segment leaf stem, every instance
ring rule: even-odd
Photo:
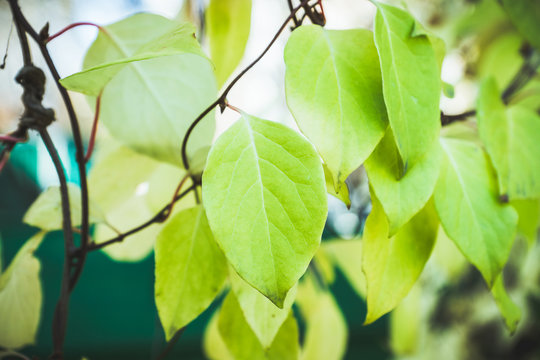
[[[99,122],[100,104],[101,102],[102,90],[97,97],[96,99],[95,110],[94,119],[93,121],[91,133],[87,150],[85,157],[85,163],[88,163],[89,160],[92,155],[95,143],[95,139],[97,134],[98,120]]]
[[[100,31],[101,31],[106,34],[107,32],[104,27],[101,26],[97,24],[90,22],[76,22],[67,26],[58,32],[50,36],[44,41],[45,43],[46,44],[53,40],[67,31],[74,28],[81,26],[91,26],[95,27]]]

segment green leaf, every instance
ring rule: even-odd
[[[532,200],[516,200],[511,202],[512,207],[517,211],[518,217],[517,232],[526,239],[530,248],[532,248],[538,237],[538,229],[540,225],[540,202],[537,198]]]
[[[215,237],[228,259],[240,276],[281,308],[287,293],[305,271],[319,245],[327,213],[327,203],[323,170],[318,156],[310,143],[297,133],[283,125],[242,114],[241,118],[217,139],[210,152],[202,180],[202,195],[209,222]]]
[[[393,236],[389,236],[389,225],[380,203],[374,193],[372,193],[372,210],[366,221],[363,240],[362,265],[367,280],[367,305],[368,309],[365,324],[371,323],[383,315],[394,309],[409,292],[420,275],[431,254],[437,235],[438,221],[432,200]]]
[[[525,39],[535,47],[540,50],[540,37],[537,35],[540,34],[540,3],[536,0],[502,0],[498,2],[503,6],[511,21]]]
[[[507,109],[502,101],[494,79],[491,78],[483,82],[480,91],[478,106],[478,127],[480,136],[486,147],[488,153],[497,172],[499,183],[499,193],[511,199],[531,198],[540,196],[540,166],[537,165],[540,158],[540,143],[535,135],[540,134],[540,116],[533,111],[521,106],[514,106]]]
[[[346,240],[339,239],[335,240],[322,242],[322,249],[339,268],[345,276],[352,287],[360,297],[365,298],[366,294],[366,281],[365,276],[362,270],[362,264],[361,260],[362,256],[362,241],[359,239]]]
[[[298,330],[296,321],[291,311],[275,337],[271,347],[265,351],[247,322],[245,318],[238,302],[233,292],[229,292],[222,305],[219,316],[218,325],[220,334],[230,353],[235,359],[272,360],[279,360],[298,359],[299,346],[298,343]]]
[[[43,191],[33,203],[24,215],[23,222],[46,231],[51,231],[63,229],[62,204],[59,186],[52,186]],[[72,226],[76,227],[81,225],[81,197],[80,188],[76,185],[72,183],[68,183],[68,194]],[[90,217],[90,223],[95,223],[104,222],[104,216],[100,208],[91,201],[89,205]]]
[[[421,292],[419,286],[414,286],[410,292],[390,315],[390,327],[391,347],[394,354],[398,356],[414,355],[417,351],[419,343],[419,335],[421,327]]]
[[[338,360],[344,357],[347,347],[347,326],[342,314],[332,295],[326,291],[319,291],[313,285],[313,279],[310,277],[306,277],[306,281],[302,281],[299,285],[298,294],[298,304],[303,318],[306,324],[306,331],[301,356],[301,360]]]
[[[458,282],[458,277],[462,275],[464,270],[468,269],[468,263],[460,251],[447,235],[440,224],[437,238],[432,257],[437,267],[441,269],[450,282]]]
[[[203,339],[203,349],[208,359],[215,360],[234,360],[234,357],[230,353],[219,332],[218,323],[219,313],[214,313],[209,322],[206,328]]]
[[[427,152],[419,159],[417,164],[402,176],[400,167],[401,159],[391,131],[387,131],[385,136],[365,164],[368,177],[371,185],[377,197],[381,203],[389,223],[389,236],[392,236],[419,211],[423,208],[431,196],[438,178],[440,167],[441,152],[439,143],[435,142]]]
[[[374,28],[374,37],[379,56],[382,73],[384,98],[388,112],[388,118],[400,154],[403,160],[402,174],[422,159],[425,153],[430,150],[440,131],[440,119],[439,100],[441,88],[437,58],[429,38],[421,33],[415,37],[414,30],[418,24],[409,13],[398,8],[373,1],[377,7]]]
[[[6,270],[0,276],[0,325],[0,346],[10,349],[14,349],[33,344],[40,321],[42,302],[42,291],[39,277],[40,267],[40,262],[33,254],[42,242],[45,232],[40,232],[27,241],[19,251]]]
[[[280,309],[259,292],[247,283],[232,269],[230,269],[230,277],[231,285],[246,320],[257,337],[264,349],[269,348],[273,341],[278,331],[289,314],[296,295],[296,285],[288,293],[284,303],[283,309]]]
[[[338,193],[334,186],[334,182],[331,171],[328,168],[326,164],[323,164],[327,192],[338,199],[344,202],[346,206],[350,209],[351,203],[349,195],[348,185],[345,182],[340,188]]]
[[[230,0],[226,1],[218,0],[211,0],[206,11],[206,24],[208,27],[208,35],[210,46],[211,57],[216,67],[216,74],[219,86],[222,86],[237,66],[242,58],[250,32],[251,12],[252,0]]]
[[[491,291],[497,305],[504,319],[505,324],[511,335],[515,333],[518,324],[521,318],[521,313],[520,309],[512,300],[508,295],[505,289],[504,284],[502,273],[496,280],[491,290]]]
[[[440,176],[434,192],[435,205],[441,222],[446,233],[454,242],[466,258],[479,269],[489,286],[491,287],[507,260],[511,249],[515,233],[517,221],[517,214],[510,205],[499,203],[497,193],[497,186],[494,175],[487,158],[481,147],[471,142],[454,139],[441,138],[441,143],[444,155],[442,162]]]
[[[100,120],[108,129],[112,136],[135,150],[160,160],[181,166],[181,143],[191,122],[215,99],[217,88],[212,64],[203,55],[193,36],[194,28],[190,25],[182,25],[157,15],[139,14],[105,27],[106,33],[100,32],[96,40],[87,53],[84,64],[84,69],[99,68],[76,76],[84,76],[73,89],[96,95],[102,90]],[[210,112],[204,120],[198,125],[190,139],[188,146],[188,158],[194,158],[199,150],[210,146],[215,128],[214,113]],[[149,53],[161,55],[144,61],[135,61],[140,52],[146,57]],[[71,89],[73,78],[64,80],[63,84]],[[92,76],[93,81],[86,81],[88,76]],[[88,90],[80,89],[81,86],[88,86]],[[106,65],[112,63],[120,63],[113,66]]]
[[[155,295],[156,304],[165,333],[167,341],[179,330],[193,320],[209,306],[221,289],[227,276],[227,266],[226,261],[221,251],[215,243],[202,206],[198,206],[181,212],[176,215],[164,226],[157,239],[155,253],[156,268]]]
[[[370,31],[358,29],[354,30],[327,30],[315,25],[300,26],[293,32],[285,49],[286,78],[285,80],[287,103],[301,131],[314,144],[332,175],[335,190],[339,193],[346,178],[365,161],[382,137],[387,126],[387,116],[382,94],[381,78],[377,54]]]

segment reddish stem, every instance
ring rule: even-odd
[[[21,138],[10,136],[12,135],[0,135],[0,141],[4,142],[15,143],[23,142],[26,140]]]
[[[242,111],[238,108],[228,103],[226,103],[226,106],[232,110],[240,114],[242,114]]]
[[[172,199],[168,208],[166,212],[160,221],[163,222],[168,219],[168,218],[172,213],[175,204],[175,200],[178,195],[179,194],[181,189],[189,177],[189,173],[187,173],[181,180],[177,187],[175,191]],[[197,191],[196,188],[195,191]]]
[[[101,98],[102,92],[100,92],[96,99],[95,112],[89,143],[87,150],[87,152],[84,159],[86,164],[88,162],[92,154],[94,148],[95,140],[97,134],[97,130],[99,118],[100,108]]]
[[[93,26],[97,28],[101,31],[105,33],[107,33],[105,29],[101,26],[94,23],[88,22],[77,22],[69,25],[64,28],[58,32],[48,37],[45,43],[47,43],[71,29],[80,26]]]

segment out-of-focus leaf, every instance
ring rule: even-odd
[[[519,105],[507,108],[502,101],[495,81],[491,78],[483,82],[480,91],[478,106],[478,127],[480,136],[485,145],[487,151],[497,172],[499,187],[499,193],[511,199],[535,198],[540,196],[540,143],[536,137],[540,132],[540,116],[535,112]]]
[[[0,276],[0,346],[10,349],[15,349],[34,343],[40,320],[42,301],[42,291],[39,276],[40,262],[33,254],[42,242],[45,232],[40,232],[26,242],[6,269]]]
[[[489,286],[491,287],[507,261],[514,238],[517,221],[517,215],[515,211],[510,205],[501,203],[498,198],[496,180],[485,153],[479,145],[466,141],[442,137],[441,142],[444,156],[442,162],[440,176],[434,192],[435,205],[441,222],[446,233],[454,242],[466,258],[479,269]]]
[[[41,229],[47,231],[59,230],[63,228],[62,203],[60,190],[60,186],[52,186],[45,190],[32,204],[24,215],[23,222]],[[81,222],[81,197],[80,188],[76,185],[72,183],[68,183],[68,195],[72,227],[80,226]],[[100,208],[91,200],[89,206],[90,217],[89,219],[91,223],[101,223],[105,221],[104,215]]]
[[[242,58],[249,35],[251,20],[251,0],[211,0],[206,11],[206,22],[208,29],[208,35],[210,46],[211,57],[216,67],[216,74],[219,86],[222,86],[237,66]]]
[[[520,309],[512,300],[507,293],[504,286],[503,278],[502,273],[497,279],[494,284],[491,290],[492,294],[499,309],[504,319],[506,326],[512,335],[515,332],[518,324],[521,318],[521,313]]]

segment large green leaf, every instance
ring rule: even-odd
[[[340,31],[327,30],[315,25],[307,25],[296,29],[292,34],[285,49],[287,103],[300,129],[316,147],[332,175],[335,189],[339,192],[345,180],[369,155],[382,137],[387,126],[387,116],[382,94],[381,75],[379,68],[377,54],[370,31],[361,29]]]
[[[292,312],[290,310],[287,318],[276,335],[270,347],[266,351],[262,346],[257,337],[250,327],[245,318],[238,302],[233,292],[229,292],[222,305],[219,316],[218,327],[221,337],[226,345],[229,352],[236,359],[271,360],[281,360],[298,359],[299,346],[298,343],[298,331],[297,324]]]
[[[242,114],[241,118],[219,137],[210,151],[207,166],[202,179],[202,195],[209,222],[215,237],[228,259],[240,276],[281,308],[287,293],[305,271],[319,245],[327,213],[325,182],[321,162],[312,145],[297,133],[283,125]]]
[[[65,87],[94,95],[102,91],[100,118],[114,137],[136,150],[159,160],[181,165],[181,144],[187,130],[193,120],[215,99],[217,88],[212,64],[202,53],[193,35],[194,30],[191,25],[183,25],[156,15],[138,14],[106,27],[105,32],[101,32],[87,53],[84,63],[86,71],[63,81]],[[210,145],[215,127],[212,111],[195,130],[189,141],[188,156],[193,158]]]
[[[493,296],[501,314],[503,317],[507,328],[512,335],[516,330],[519,322],[521,318],[521,313],[520,309],[512,300],[507,293],[505,288],[502,273],[496,280],[491,290]]]
[[[422,159],[423,155],[432,148],[432,144],[437,138],[440,128],[440,118],[439,101],[441,89],[441,84],[436,54],[429,38],[423,31],[415,31],[419,26],[411,15],[406,11],[384,4],[373,1],[377,7],[374,28],[374,37],[379,56],[383,82],[383,92],[388,114],[389,122],[400,154],[403,160],[401,172],[404,173]]]
[[[208,28],[208,35],[210,46],[211,57],[216,67],[216,75],[219,86],[223,85],[229,76],[234,70],[241,60],[249,36],[251,19],[251,0],[211,0],[206,11],[206,24]]]
[[[39,276],[40,262],[33,254],[42,242],[45,232],[40,232],[26,242],[9,265],[5,272],[0,275],[0,346],[10,349],[14,349],[34,343],[40,319],[42,303],[42,291]]]
[[[366,221],[363,240],[362,265],[366,277],[367,287],[367,302],[368,310],[365,323],[370,324],[381,316],[394,309],[409,292],[417,280],[430,256],[436,239],[439,224],[432,200],[393,236],[389,236],[389,225],[381,205],[376,196],[372,192],[372,210]]]
[[[347,324],[335,300],[330,292],[317,289],[314,285],[314,279],[310,276],[306,276],[304,281],[300,283],[298,289],[297,302],[302,316],[306,325],[306,331],[300,359],[305,360],[338,360],[344,357],[347,347]]]
[[[402,176],[400,167],[401,159],[391,131],[387,131],[385,136],[365,164],[369,181],[387,216],[389,225],[389,236],[392,236],[417,213],[422,209],[431,196],[438,178],[440,167],[441,152],[439,142],[434,142],[430,149],[420,158],[417,164]]]
[[[507,260],[513,241],[516,229],[517,217],[515,210],[509,204],[503,204],[498,201],[496,180],[485,153],[481,147],[471,142],[447,138],[442,138],[441,143],[444,155],[442,162],[440,176],[434,192],[435,205],[441,222],[446,233],[454,242],[469,261],[479,269],[490,287],[491,287]]]
[[[62,204],[60,190],[60,186],[52,186],[43,191],[33,203],[24,215],[23,222],[47,231],[59,230],[63,228]],[[77,228],[81,223],[81,217],[80,188],[76,185],[72,183],[68,183],[68,195],[72,226]],[[90,223],[97,223],[104,222],[104,215],[101,209],[91,200],[89,209],[90,213]]]
[[[533,111],[518,105],[507,109],[501,99],[495,80],[491,78],[483,82],[480,91],[478,106],[478,127],[480,136],[486,147],[488,153],[497,172],[499,187],[499,193],[511,199],[540,197],[540,143],[537,138],[540,133],[540,116]]]
[[[525,39],[535,47],[540,50],[540,3],[536,0],[502,0],[498,2],[501,3],[503,7],[508,14],[511,21]]]
[[[296,287],[292,288],[287,295],[282,309],[277,308],[273,303],[243,280],[232,268],[230,274],[231,285],[246,320],[257,337],[262,346],[266,349],[270,347],[279,329],[288,316],[296,295]]]
[[[214,241],[203,207],[199,206],[181,212],[174,216],[164,227],[160,233],[156,242],[155,257],[156,264],[155,299],[161,322],[165,331],[166,339],[169,340],[176,332],[194,319],[208,307],[221,289],[227,275],[227,264],[222,252]]]

